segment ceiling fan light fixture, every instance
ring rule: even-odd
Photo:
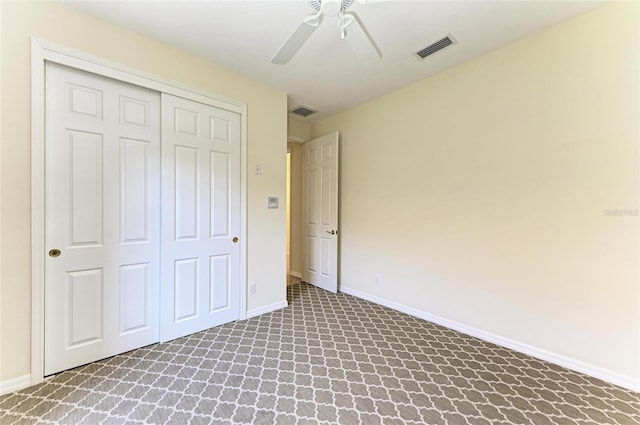
[[[322,7],[323,3],[328,8],[327,3],[332,0],[309,0],[312,7],[316,12],[322,12]],[[345,12],[354,1],[355,0],[343,0],[339,1],[333,0],[333,1],[337,2],[340,8],[340,12]],[[335,16],[334,14],[330,16]]]
[[[326,16],[334,16],[338,15],[341,11],[343,7],[341,0],[321,0],[320,6],[322,14]]]

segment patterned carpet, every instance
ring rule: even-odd
[[[39,385],[0,398],[0,424],[13,424],[366,424],[471,424],[640,424],[640,395],[444,328],[344,294],[331,294],[303,283],[288,286],[289,308],[244,321],[229,324],[164,344],[153,345],[63,373]]]

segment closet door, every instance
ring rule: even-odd
[[[238,319],[240,302],[240,244],[238,239],[240,227],[240,115],[236,113],[162,93],[162,192],[162,282],[161,341],[166,341]]]
[[[159,286],[160,234],[159,230],[160,182],[160,97],[159,93],[58,65],[46,64],[46,246],[48,251],[45,264],[45,375],[51,374],[156,342],[159,338]]]

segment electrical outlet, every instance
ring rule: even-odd
[[[256,290],[256,287],[255,282],[250,282],[249,285],[249,293],[251,294],[255,294]]]
[[[382,278],[380,274],[376,274],[375,277],[375,283],[377,284],[381,284],[382,282]]]

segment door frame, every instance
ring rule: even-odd
[[[50,62],[59,64],[156,91],[160,93],[166,93],[234,112],[239,113],[241,117],[240,177],[241,181],[240,210],[240,321],[247,318],[247,246],[246,242],[247,220],[247,103],[228,98],[173,80],[40,39],[32,36],[31,41],[31,364],[30,368],[31,386],[44,381],[44,313],[45,257],[46,253],[45,236],[45,63]]]

